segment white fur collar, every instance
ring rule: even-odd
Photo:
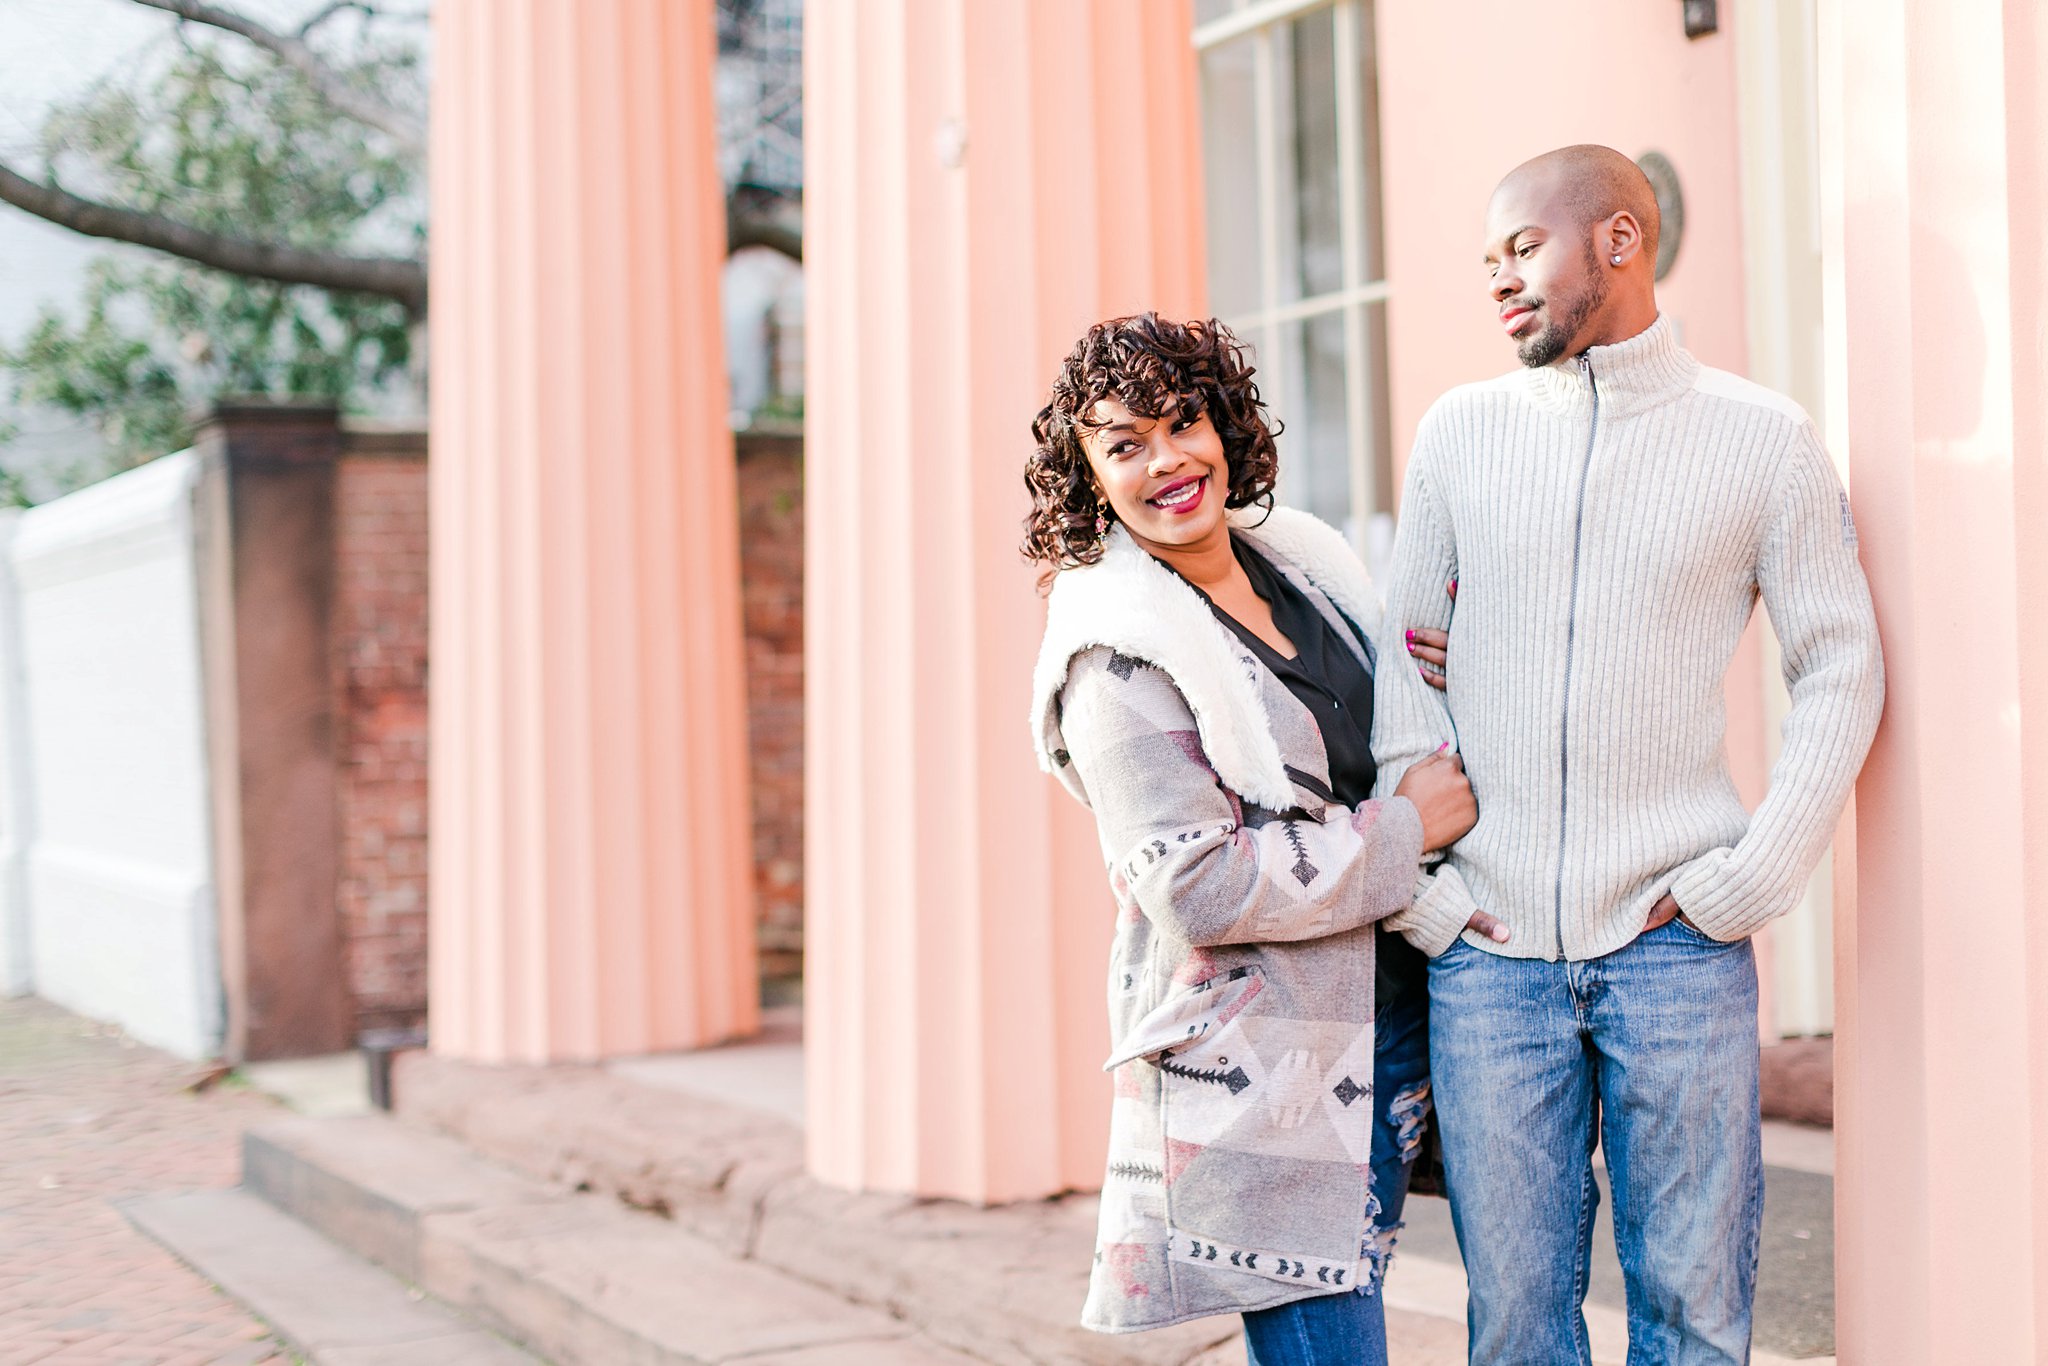
[[[1034,676],[1031,726],[1041,768],[1051,772],[1057,732],[1056,702],[1074,654],[1104,645],[1155,665],[1171,676],[1193,713],[1205,755],[1226,787],[1252,803],[1280,811],[1296,805],[1296,795],[1253,677],[1240,666],[1240,644],[1192,587],[1140,547],[1120,525],[1111,528],[1103,557],[1094,565],[1061,570],[1050,594],[1045,635]],[[1342,612],[1369,634],[1378,630],[1379,608],[1364,567],[1338,532],[1310,514],[1285,508],[1232,511],[1230,523],[1283,571],[1291,571],[1325,593]]]

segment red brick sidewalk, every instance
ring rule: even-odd
[[[0,1001],[0,1366],[251,1366],[292,1360],[260,1323],[129,1225],[113,1204],[129,1196],[237,1184],[242,1129],[279,1113],[271,1102],[251,1092],[218,1088],[198,1096],[183,1089],[199,1070],[36,1000]]]

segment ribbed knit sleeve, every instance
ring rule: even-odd
[[[1711,850],[1679,870],[1671,892],[1689,919],[1712,937],[1730,941],[1750,934],[1796,905],[1808,874],[1831,837],[1876,729],[1883,703],[1882,663],[1871,597],[1857,557],[1857,539],[1846,493],[1810,422],[1801,427],[1788,452],[1757,564],[1757,585],[1781,644],[1791,707],[1783,725],[1783,745],[1766,798],[1735,845]]]
[[[1425,682],[1405,645],[1405,631],[1416,628],[1449,629],[1452,604],[1445,587],[1456,575],[1456,556],[1451,522],[1428,484],[1428,465],[1434,423],[1426,417],[1407,470],[1382,630],[1375,681],[1373,747],[1378,768],[1375,792],[1382,799],[1391,798],[1406,770],[1456,737],[1442,694]],[[1429,956],[1440,954],[1460,935],[1476,906],[1457,873],[1440,866],[1418,872],[1411,906],[1386,921]]]

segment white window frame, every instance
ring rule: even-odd
[[[1345,324],[1345,385],[1351,518],[1360,537],[1373,515],[1393,511],[1381,505],[1374,461],[1374,384],[1363,305],[1387,301],[1390,289],[1384,278],[1369,278],[1366,271],[1366,150],[1360,78],[1363,24],[1370,21],[1363,0],[1234,0],[1234,10],[1194,27],[1191,39],[1198,54],[1231,42],[1250,41],[1254,46],[1254,138],[1259,175],[1260,287],[1265,306],[1226,317],[1222,321],[1254,345],[1269,399],[1277,408],[1294,390],[1283,334],[1285,325],[1340,312]],[[1277,180],[1284,155],[1275,33],[1282,24],[1322,10],[1333,11],[1341,283],[1337,290],[1280,304],[1283,273],[1295,247],[1291,204],[1283,202]],[[1285,500],[1287,463],[1283,459],[1280,495]]]

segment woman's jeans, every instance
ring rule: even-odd
[[[1598,1138],[1614,1195],[1614,1227],[1626,1286],[1630,1362],[1660,1366],[1741,1366],[1747,1359],[1763,1192],[1758,1114],[1757,976],[1749,943],[1720,943],[1675,920],[1602,957],[1579,962],[1505,958],[1459,940],[1429,965],[1434,1082],[1453,1217],[1469,1280],[1470,1361],[1477,1366],[1581,1366],[1590,1360],[1582,1312],[1598,1194],[1590,1159]]]
[[[1371,1229],[1376,1274],[1357,1291],[1312,1297],[1244,1315],[1249,1366],[1387,1366],[1384,1308],[1379,1285],[1405,1203],[1409,1178],[1430,1109],[1428,991],[1420,976],[1380,1003],[1375,1018],[1374,1107],[1370,1187],[1378,1212]]]

